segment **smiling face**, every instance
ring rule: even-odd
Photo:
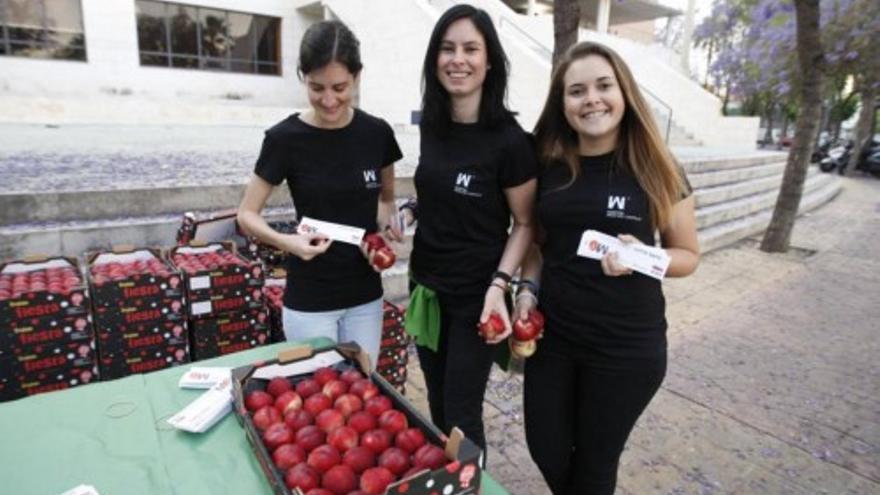
[[[343,65],[337,62],[332,62],[322,68],[313,70],[304,76],[309,102],[313,110],[313,124],[318,127],[325,128],[338,128],[347,125],[351,116],[351,103],[357,78]]]
[[[446,31],[441,42],[437,62],[437,75],[440,83],[453,99],[480,97],[487,70],[487,55],[485,39],[470,19],[464,18],[452,23]]]
[[[615,149],[623,116],[626,106],[623,94],[611,64],[601,55],[589,55],[571,63],[563,78],[563,109],[566,120],[578,136],[579,149],[580,155],[595,155],[607,153]]]

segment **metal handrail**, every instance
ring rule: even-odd
[[[503,16],[499,16],[499,29],[504,29],[505,26],[510,26],[518,34],[524,37],[539,48],[539,53],[544,56],[546,60],[552,64],[552,50],[545,46],[543,42],[533,37],[517,24]],[[672,118],[673,112],[672,107],[665,102],[652,92],[642,85],[637,84],[641,91],[652,99],[654,103],[659,104],[666,113],[664,139],[668,144],[671,131]],[[654,116],[657,117],[657,111]]]

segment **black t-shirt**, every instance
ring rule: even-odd
[[[660,281],[636,272],[629,276],[611,277],[604,275],[599,261],[578,256],[576,252],[583,232],[592,229],[610,235],[631,234],[647,245],[655,245],[655,234],[651,221],[648,197],[632,175],[614,166],[614,154],[581,158],[579,175],[570,186],[565,187],[571,177],[568,168],[562,164],[551,165],[542,172],[539,182],[537,214],[546,235],[542,249],[543,261],[541,307],[547,319],[546,331],[554,336],[550,340],[590,356],[595,362],[614,367],[630,360],[650,361],[664,358],[666,349],[665,301]]]
[[[363,228],[368,232],[376,231],[378,200],[382,186],[381,169],[400,159],[402,155],[391,128],[387,122],[356,109],[352,121],[345,127],[337,129],[324,129],[305,124],[296,113],[267,131],[255,169],[256,174],[273,185],[279,185],[286,180],[292,196],[298,218],[306,217]],[[326,252],[307,262],[293,255],[287,258],[288,280],[284,300],[285,307],[303,311],[328,311],[362,304],[383,296],[380,276],[369,265],[357,246],[335,241]]]
[[[511,223],[511,214],[503,189],[520,185],[537,176],[537,164],[531,140],[512,117],[508,122],[491,129],[478,124],[453,124],[449,133],[442,137],[422,129],[419,162],[415,175],[415,185],[419,202],[419,216],[410,266],[414,279],[427,287],[441,292],[461,294],[479,294],[485,291],[503,253]]]

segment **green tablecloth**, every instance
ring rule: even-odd
[[[230,494],[271,495],[271,490],[249,446],[243,430],[231,413],[204,434],[191,434],[173,429],[164,421],[200,395],[203,391],[179,389],[176,383],[189,366],[181,367],[104,382],[0,404],[0,493],[20,495],[56,495],[81,484],[93,485],[101,495]],[[198,366],[237,366],[272,357],[289,344],[275,344],[219,358],[197,362]],[[488,495],[508,493],[484,473],[481,493]]]

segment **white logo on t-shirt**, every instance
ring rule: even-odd
[[[611,196],[611,194],[608,198],[608,204],[607,208],[612,209],[625,210],[625,206],[627,197],[621,196]]]
[[[470,188],[471,182],[474,178],[474,174],[459,172],[456,177],[455,181],[454,192],[460,194],[473,197],[482,197],[482,192],[476,191],[472,191]],[[479,183],[475,183],[475,188],[479,189]]]
[[[376,169],[369,169],[363,171],[363,176],[365,183],[365,187],[368,189],[374,189],[382,186],[378,181],[378,178]]]

